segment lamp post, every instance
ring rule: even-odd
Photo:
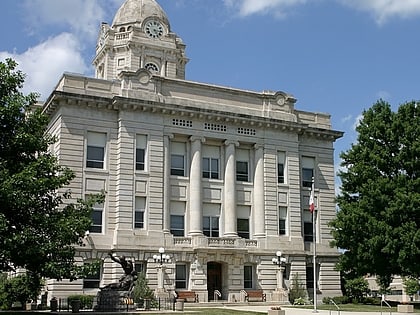
[[[273,300],[276,301],[281,301],[283,302],[288,300],[288,294],[287,290],[283,286],[283,274],[285,269],[285,265],[287,261],[287,259],[283,256],[281,251],[277,251],[276,253],[276,257],[272,257],[272,263],[278,266],[277,273],[277,286],[275,292],[273,292]]]
[[[159,293],[163,293],[165,292],[164,287],[164,263],[168,263],[172,260],[169,259],[171,258],[169,255],[165,254],[165,250],[162,246],[159,249],[159,254],[155,255],[153,255],[154,262],[159,264],[157,268],[158,268],[158,285],[156,293],[159,294]]]

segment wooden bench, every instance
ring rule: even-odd
[[[177,299],[182,299],[186,302],[198,302],[198,294],[197,294],[193,291],[176,291],[177,295]]]
[[[245,301],[249,302],[252,301],[260,301],[265,302],[266,300],[266,294],[262,291],[264,290],[245,290]]]

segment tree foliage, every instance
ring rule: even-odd
[[[411,297],[415,295],[419,290],[420,292],[420,280],[416,278],[411,277],[407,277],[403,279],[403,283],[405,288],[406,294],[410,296]]]
[[[61,193],[75,176],[69,168],[59,165],[57,158],[48,149],[55,141],[54,137],[46,133],[48,118],[36,104],[37,94],[24,95],[20,90],[24,82],[24,74],[16,69],[17,65],[13,60],[9,59],[0,63],[0,271],[7,271],[23,267],[34,276],[61,279],[65,278],[74,279],[80,271],[74,265],[75,244],[82,245],[84,235],[91,225],[91,214],[92,204],[103,201],[103,196],[94,196],[87,201],[79,200],[75,203],[69,202],[70,193]]]
[[[0,307],[3,309],[11,309],[14,302],[20,302],[22,308],[25,308],[25,303],[32,301],[36,301],[39,294],[41,290],[43,284],[39,277],[30,273],[26,273],[8,279],[4,278],[0,285]]]
[[[348,151],[341,154],[343,170],[339,174],[342,181],[342,192],[337,199],[339,209],[336,219],[330,223],[333,229],[334,245],[346,251],[341,255],[338,268],[353,277],[374,274],[390,282],[394,274],[420,276],[420,168],[420,104],[409,102],[401,105],[395,113],[387,102],[380,100],[369,109],[363,112],[363,116],[357,128],[358,138]]]
[[[362,302],[363,298],[369,293],[369,285],[366,279],[362,277],[356,277],[358,278],[351,279],[347,279],[344,284],[345,288],[346,295],[351,301],[359,303]]]

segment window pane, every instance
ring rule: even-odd
[[[136,149],[136,170],[144,170],[145,162],[145,150],[143,149],[138,149],[140,148]]]
[[[214,179],[219,179],[219,160],[217,159],[213,159],[212,157],[211,162],[211,178]]]
[[[286,220],[282,219],[280,219],[279,222],[279,235],[285,235],[286,233]]]
[[[103,211],[98,209],[94,209],[92,212],[92,224],[89,230],[90,232],[95,233],[101,233],[102,231],[102,213]]]
[[[249,219],[237,219],[237,230],[238,236],[247,239],[249,239]]]
[[[314,171],[313,169],[303,168],[302,171],[302,186],[305,187],[312,187],[312,179],[314,176]]]
[[[284,165],[281,163],[279,163],[278,166],[278,183],[284,183]]]
[[[247,289],[247,288],[249,289],[253,288],[253,280],[252,278],[253,274],[253,270],[252,266],[244,266],[244,288]]]
[[[134,227],[137,228],[144,228],[144,212],[142,211],[137,211],[136,209],[135,214],[135,218]]]
[[[236,164],[236,176],[238,181],[248,181],[248,162],[241,161],[237,161]]]
[[[86,167],[95,168],[103,168],[104,164],[104,147],[88,146],[87,149],[87,154]]]
[[[313,240],[313,226],[312,222],[304,222],[304,241],[308,242],[312,242]]]
[[[175,280],[175,287],[178,289],[186,289],[187,287],[187,276],[186,265],[182,264],[183,265],[176,265],[176,268],[175,273],[176,271]]]
[[[171,234],[173,234],[175,236],[184,236],[184,216],[176,215],[171,215]]]
[[[306,267],[306,285],[308,289],[314,288],[314,279],[313,268],[311,267]]]
[[[210,159],[208,158],[203,158],[202,161],[203,178],[210,178]]]
[[[175,154],[171,155],[171,175],[181,176],[185,176],[184,173],[184,156],[182,155],[173,155]]]

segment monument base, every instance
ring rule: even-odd
[[[133,311],[136,309],[131,292],[130,291],[110,290],[100,290],[97,295],[97,303],[94,307],[94,311],[100,311],[109,312],[116,311],[114,312],[121,311]]]
[[[280,302],[285,304],[289,304],[290,303],[289,300],[288,291],[284,289],[276,289],[272,294],[272,301]]]

